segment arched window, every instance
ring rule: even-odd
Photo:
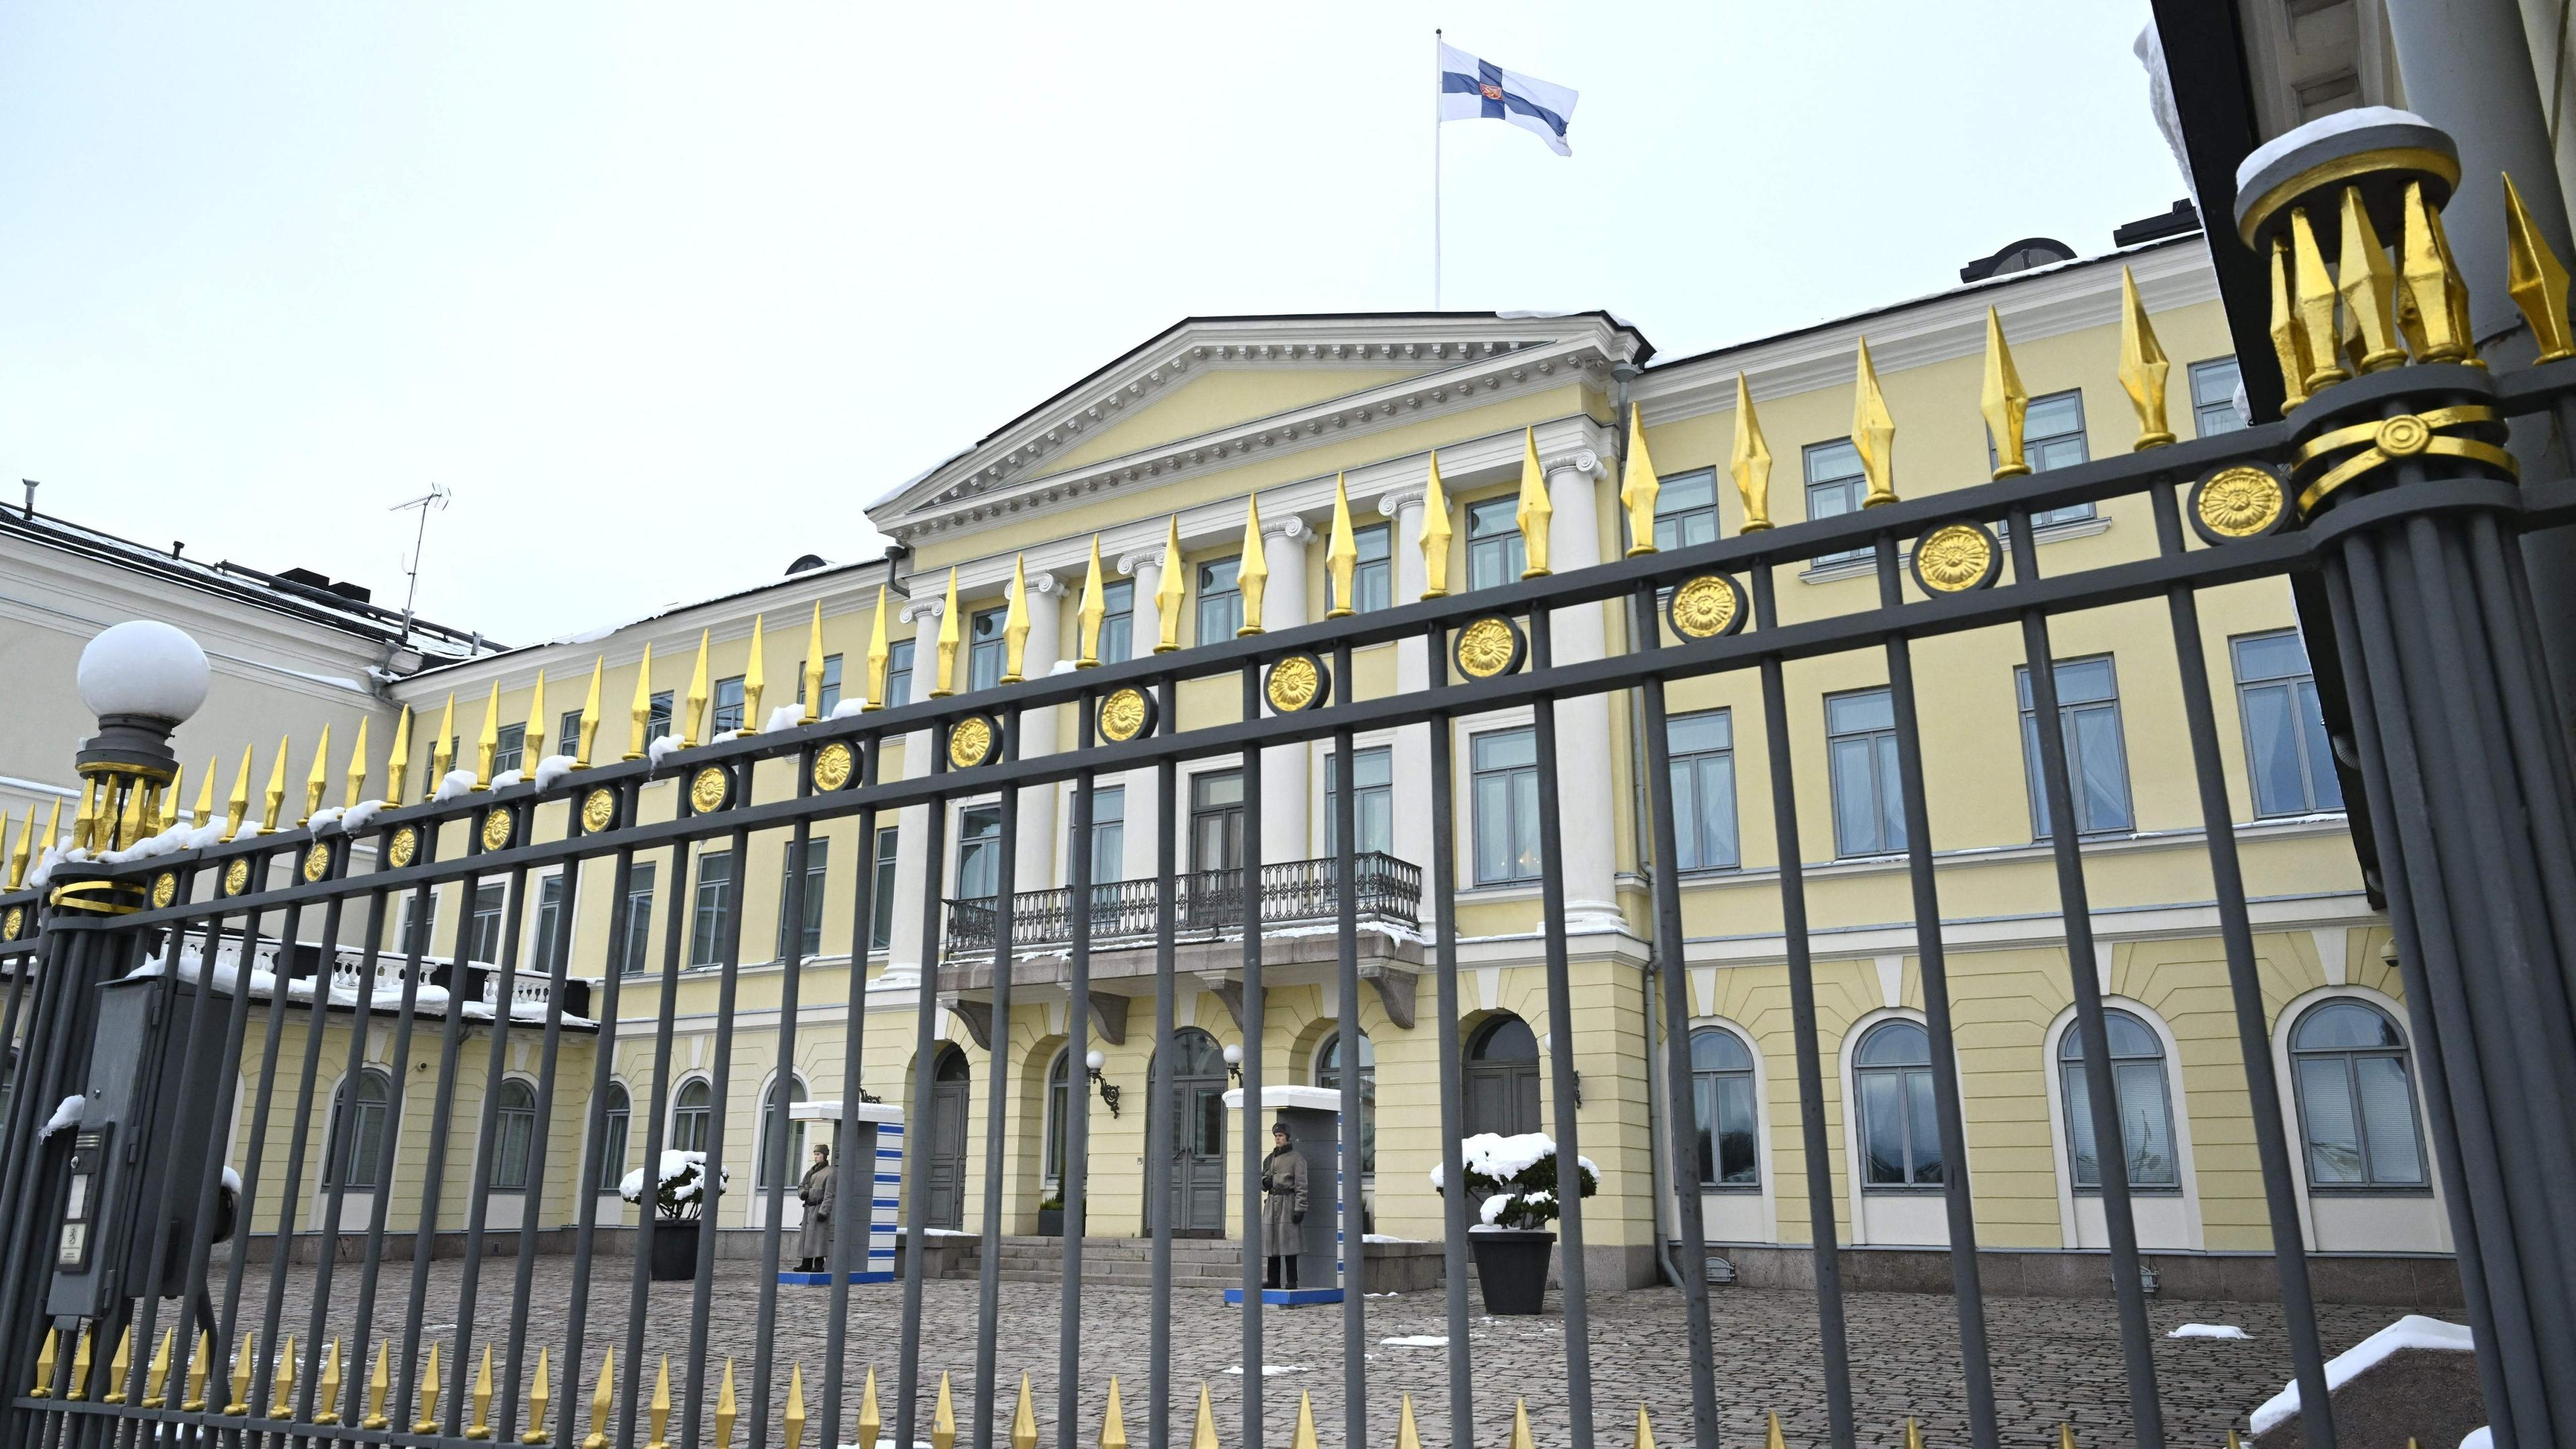
[[[1044,1182],[1050,1186],[1061,1181],[1065,1159],[1066,1124],[1070,1107],[1070,1056],[1068,1050],[1059,1049],[1048,1072],[1044,1102],[1044,1139],[1042,1173]]]
[[[693,1078],[683,1084],[675,1096],[669,1147],[675,1151],[703,1151],[707,1149],[710,1134],[712,1091],[704,1078]]]
[[[809,1095],[804,1083],[790,1075],[773,1084],[763,1116],[756,1171],[756,1188],[767,1189],[774,1181],[794,1185],[804,1172],[808,1122],[791,1118],[787,1110],[794,1104],[808,1101]],[[786,1155],[773,1161],[772,1146],[783,1139]]]
[[[1358,1071],[1362,1104],[1361,1153],[1363,1174],[1373,1174],[1375,1165],[1375,1073],[1373,1045],[1366,1033],[1358,1034]],[[1337,1090],[1342,1086],[1342,1036],[1338,1030],[1320,1043],[1315,1055],[1315,1085],[1321,1088]]]
[[[534,1091],[523,1081],[514,1078],[504,1080],[497,1093],[494,1167],[490,1182],[491,1191],[522,1192],[529,1186],[531,1152],[536,1124]]]
[[[1854,1076],[1860,1103],[1865,1185],[1877,1188],[1938,1187],[1944,1180],[1932,1086],[1931,1057],[1927,1033],[1920,1023],[1899,1019],[1880,1023],[1864,1035],[1855,1058]]]
[[[2311,1007],[2295,1024],[2289,1042],[2311,1189],[2414,1189],[2428,1186],[2406,1044],[2395,1022],[2376,1006],[2354,998],[2338,998]]]
[[[324,1187],[341,1186],[351,1190],[370,1191],[380,1187],[379,1172],[389,1114],[390,1080],[383,1072],[370,1068],[361,1071],[356,1081],[356,1106],[351,1108],[350,1084],[345,1080],[335,1092],[329,1141],[342,1141],[341,1152],[331,1159],[324,1181]]]
[[[602,1147],[596,1170],[595,1192],[612,1193],[619,1190],[627,1165],[632,1109],[630,1092],[622,1083],[612,1082],[607,1093],[603,1114]]]
[[[2181,1186],[2163,1047],[2156,1033],[2131,1013],[2114,1009],[2104,1013],[2127,1179],[2132,1188],[2176,1190]],[[2062,1034],[2059,1066],[2074,1187],[2079,1190],[2100,1190],[2101,1178],[2081,1032],[2071,1022]]]
[[[1464,1073],[1464,1103],[1467,1132],[1515,1135],[1540,1131],[1539,1092],[1539,1054],[1537,1038],[1527,1023],[1517,1016],[1503,1015],[1482,1025],[1469,1041]]]
[[[1735,1033],[1711,1026],[1691,1032],[1689,1042],[1692,1069],[1693,1105],[1697,1133],[1698,1180],[1703,1187],[1758,1187],[1756,1102],[1752,1053]]]

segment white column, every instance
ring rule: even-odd
[[[1153,879],[1157,872],[1157,846],[1165,812],[1159,797],[1157,767],[1147,766],[1125,772],[1126,821],[1123,833],[1123,878],[1130,880]],[[1162,575],[1162,554],[1157,550],[1122,555],[1117,561],[1117,571],[1133,580],[1132,599],[1131,648],[1134,658],[1150,654],[1160,638],[1159,588]]]
[[[1051,784],[1021,790],[1015,852],[1015,892],[1050,889],[1058,885],[1057,865],[1060,855],[1057,822],[1058,786]],[[1065,586],[1051,573],[1041,572],[1029,577],[1027,605],[1030,628],[1022,660],[1025,677],[1036,679],[1054,670],[1060,651],[1060,622]],[[1059,708],[1029,711],[1021,717],[1019,751],[1023,758],[1053,754],[1058,751]]]
[[[1428,888],[1432,863],[1432,786],[1429,725],[1414,725],[1399,729],[1393,748],[1393,850],[1397,857],[1423,868],[1425,888],[1422,922],[1425,930],[1434,930],[1446,903],[1432,898]],[[1395,521],[1393,545],[1395,579],[1394,602],[1400,605],[1419,600],[1427,579],[1419,545],[1426,516],[1424,487],[1413,485],[1386,494],[1378,504],[1380,513]],[[1410,637],[1398,641],[1397,686],[1400,693],[1413,694],[1428,688],[1429,664],[1424,640]]]
[[[1310,833],[1309,744],[1303,742],[1264,751],[1262,769],[1262,861],[1271,864],[1308,859],[1318,854],[1312,843],[1321,836]],[[1315,531],[1302,518],[1291,515],[1275,527],[1264,529],[1265,561],[1271,572],[1265,595],[1264,628],[1280,630],[1310,622],[1307,594],[1307,552]]]
[[[943,884],[937,863],[928,858],[929,805],[916,805],[897,810],[898,856],[888,954],[888,977],[918,982],[925,957],[922,930],[924,893],[938,891]],[[945,600],[935,597],[919,597],[901,607],[899,620],[918,624],[915,689],[925,694],[933,677],[930,649]],[[924,729],[904,736],[903,779],[916,779],[929,775],[935,732]],[[864,852],[862,868],[872,868],[873,843]]]
[[[1572,929],[1614,929],[1619,923],[1615,891],[1615,827],[1608,696],[1593,693],[1557,704],[1558,772],[1568,925]],[[1554,513],[1550,535],[1551,568],[1562,574],[1602,562],[1595,475],[1601,467],[1594,451],[1585,449],[1544,461]],[[1560,665],[1600,659],[1605,651],[1603,604],[1586,604],[1555,610],[1551,622],[1553,661]]]

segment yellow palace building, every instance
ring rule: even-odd
[[[1267,1031],[1241,1040],[1244,784],[1232,759],[1187,761],[1168,800],[1150,769],[1101,779],[1088,838],[1073,838],[1069,785],[1028,790],[1018,805],[1013,1011],[993,1016],[991,900],[1002,874],[999,801],[954,804],[932,859],[926,808],[817,830],[802,919],[784,920],[784,842],[637,862],[632,933],[612,941],[609,871],[444,893],[425,922],[389,911],[381,945],[423,931],[431,955],[489,961],[511,909],[538,935],[570,909],[575,974],[620,970],[606,1162],[580,1162],[595,1035],[566,1033],[537,1228],[571,1221],[573,1194],[641,1165],[660,1013],[671,1012],[670,1145],[706,1143],[727,885],[744,881],[725,1154],[744,1186],[762,1133],[808,1128],[760,1105],[839,1097],[846,1012],[862,1000],[867,1091],[908,1110],[926,1070],[935,1110],[907,1134],[934,1226],[975,1230],[987,1174],[1000,1173],[1006,1232],[1036,1233],[1055,1193],[1072,1094],[1122,1094],[1091,1123],[1091,1233],[1141,1235],[1148,1120],[1178,1112],[1172,1219],[1182,1233],[1234,1237],[1242,1135],[1222,1109],[1230,1059],[1258,1050],[1268,1083],[1370,1084],[1365,1160],[1373,1233],[1438,1239],[1439,1090],[1431,932],[1455,913],[1464,1105],[1470,1131],[1541,1132],[1554,1119],[1541,1042],[1572,1034],[1583,1150],[1603,1171],[1585,1220],[1594,1286],[1648,1286],[1665,1271],[1672,1181],[1700,1184],[1712,1248],[1750,1282],[1803,1282],[1811,1219],[1790,1020],[1772,741],[1788,741],[1818,1005],[1833,1201],[1856,1285],[1947,1287],[1941,1162],[1885,665],[1860,652],[1789,665],[1777,730],[1749,672],[1673,686],[1669,778],[1652,780],[1631,695],[1561,703],[1562,823],[1574,1014],[1551,1020],[1542,983],[1535,748],[1526,710],[1455,723],[1455,895],[1433,898],[1428,726],[1270,750],[1258,810]],[[419,791],[445,732],[466,764],[490,715],[497,772],[570,750],[597,665],[603,756],[625,744],[630,701],[650,734],[681,732],[702,658],[711,733],[760,726],[819,679],[815,713],[916,699],[938,683],[938,639],[955,639],[953,688],[1009,701],[1009,593],[1024,578],[1025,675],[1072,668],[1084,580],[1099,551],[1104,659],[1233,636],[1253,608],[1270,628],[1518,578],[1538,551],[1559,574],[1620,557],[1635,540],[1620,500],[1624,397],[1661,481],[1652,528],[1667,547],[1859,508],[1873,485],[1852,436],[1863,339],[1896,431],[1893,483],[1909,498],[1986,482],[1995,463],[1980,415],[1991,316],[2030,396],[2024,447],[2034,469],[2131,449],[2142,428],[2119,376],[2129,295],[2170,360],[2170,430],[2186,438],[2238,426],[2235,364],[2204,244],[2188,233],[2081,260],[2048,242],[2007,248],[1958,289],[1693,357],[1662,359],[1638,329],[1606,314],[1423,313],[1189,319],[1130,349],[869,508],[900,549],[881,562],[802,565],[775,583],[584,638],[432,665],[390,687],[410,715],[408,778]],[[2203,626],[2284,1100],[2247,1100],[2163,601],[2060,618],[2055,666],[2080,818],[2043,820],[2019,633],[1991,630],[1918,642],[1924,758],[1978,1227],[1991,1291],[2100,1293],[2105,1241],[2073,1033],[2070,970],[2093,971],[2105,990],[2140,1237],[2171,1292],[2264,1298],[2274,1283],[2251,1113],[2281,1114],[2323,1295],[2443,1304],[2458,1294],[2386,931],[2358,861],[2287,584],[2272,579],[2207,592]],[[1176,831],[1179,998],[1173,1101],[1147,1103],[1158,831]],[[2142,501],[2034,518],[2043,570],[2083,568],[2156,548]],[[1356,1022],[1333,1019],[1333,803],[1354,791],[1363,989]],[[492,1222],[503,1227],[536,1118],[537,1032],[512,1033],[496,1141],[445,1150],[494,1153]],[[1068,892],[1075,851],[1091,859],[1096,1075],[1066,1055]],[[1774,574],[1781,622],[1870,608],[1877,588],[1867,557],[1824,557]],[[1646,791],[1675,799],[1685,939],[1655,939],[1647,877]],[[2078,831],[2093,905],[2093,960],[2069,962],[2047,844],[2054,827]],[[1664,1100],[1658,972],[1687,977],[1693,1100]],[[1559,663],[1629,649],[1630,614],[1608,604],[1562,610],[1552,626]],[[1359,694],[1423,688],[1430,663],[1416,640],[1359,652]],[[1324,556],[1339,482],[1357,527],[1349,599],[1338,598]],[[774,1059],[789,933],[802,933],[795,1061]],[[1024,755],[1074,748],[1071,710],[1021,722]],[[1183,725],[1234,719],[1230,683],[1183,688]],[[921,990],[939,993],[941,1045],[919,1062],[911,1028]],[[349,1222],[381,1191],[404,1227],[405,1165],[385,1184],[351,1182]],[[1009,1079],[1003,1159],[984,1153],[992,1074]],[[719,1209],[724,1228],[757,1226],[763,1198],[737,1189]],[[1738,488],[1745,436],[1768,452],[1767,490]],[[927,772],[919,739],[883,751],[881,774]],[[1524,475],[1533,458],[1549,511],[1524,535]],[[1700,1128],[1685,1161],[1660,1150],[1675,1112]],[[428,1151],[427,1095],[414,1093],[399,1132]],[[875,884],[873,920],[852,919],[859,872]],[[374,1031],[368,1073],[402,1071]],[[925,939],[924,892],[949,903]]]

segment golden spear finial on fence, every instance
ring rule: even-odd
[[[1628,514],[1631,542],[1626,556],[1635,557],[1656,552],[1655,531],[1656,509],[1660,491],[1660,481],[1649,454],[1642,424],[1642,408],[1632,403],[1630,407],[1628,446],[1620,491],[1620,499]]]
[[[312,1422],[325,1425],[337,1425],[340,1421],[337,1406],[342,1386],[341,1340],[335,1337],[329,1344],[317,1386],[316,1407]]]
[[[1167,538],[1155,597],[1158,610],[1158,639],[1154,653],[1175,652],[1179,647],[1180,610],[1186,596],[1185,568],[1175,513],[1167,521]]]
[[[887,626],[889,603],[889,590],[881,584],[871,628],[871,636],[867,659],[866,692],[862,712],[874,712],[885,708],[891,657],[891,647]]]
[[[1420,546],[1423,557],[1425,583],[1421,598],[1445,597],[1449,592],[1450,544],[1454,533],[1449,514],[1449,506],[1438,467],[1435,450],[1429,455],[1423,504],[1424,516],[1420,532]]]
[[[180,808],[180,795],[184,780],[184,764],[175,768],[171,779],[162,790],[158,816],[151,824],[153,831],[167,831],[179,824]]]
[[[219,757],[211,752],[192,809],[193,821],[200,828],[212,823],[219,779]]]
[[[2401,365],[2408,361],[2396,320],[2396,273],[2369,218],[2359,187],[2346,187],[2341,208],[2339,290],[2350,325],[2357,330],[2361,346],[2359,369],[2366,374]]]
[[[2138,420],[2140,431],[2132,449],[2141,450],[2169,444],[2175,441],[2167,420],[2167,381],[2171,367],[2154,333],[2130,269],[2124,265],[2122,272],[2122,317],[2120,379]]]
[[[1085,578],[1083,602],[1078,612],[1079,629],[1076,669],[1096,668],[1101,662],[1099,656],[1100,638],[1105,617],[1105,583],[1099,535],[1092,537]]]
[[[270,1418],[283,1420],[292,1417],[291,1393],[295,1375],[294,1337],[287,1334],[280,1342],[272,1381],[273,1395],[270,1410]]]
[[[37,845],[38,852],[55,849],[60,839],[61,800],[57,797],[51,804],[46,825]],[[32,822],[32,807],[29,815]]]
[[[949,697],[955,693],[955,674],[962,633],[958,601],[958,570],[952,566],[947,585],[935,646],[935,667],[934,686],[929,695],[932,699]]]
[[[825,663],[821,605],[818,599],[812,609],[806,653],[802,668],[802,707],[799,723],[808,726],[821,718],[819,696],[824,683]]]
[[[140,1407],[158,1409],[166,1406],[166,1392],[175,1344],[175,1327],[166,1327],[147,1368],[144,1397],[139,1402]]]
[[[92,1366],[92,1345],[98,1331],[95,1327],[88,1332],[74,1331],[74,1350],[69,1385],[65,1396],[68,1401],[82,1401],[87,1399]]]
[[[360,803],[369,772],[367,756],[368,734],[368,718],[361,716],[353,741],[347,769],[343,811],[354,808]]]
[[[591,1433],[582,1440],[582,1449],[607,1449],[609,1440],[606,1432],[614,1411],[614,1400],[612,1387],[614,1352],[612,1348],[604,1350],[591,1402]]]
[[[1641,1402],[1637,1412],[1635,1436],[1635,1449],[1656,1449],[1650,1419],[1646,1408]]]
[[[471,1388],[472,1418],[464,1436],[471,1440],[488,1440],[493,1436],[488,1417],[493,1393],[494,1348],[487,1342],[481,1362],[479,1372]]]
[[[368,1382],[367,1411],[360,1427],[372,1430],[383,1430],[389,1426],[385,1408],[390,1389],[388,1340],[380,1338],[375,1363]]]
[[[688,750],[704,742],[707,711],[711,696],[708,666],[712,630],[702,629],[701,639],[684,702],[685,709],[681,747]]]
[[[1247,498],[1247,520],[1237,571],[1237,585],[1242,602],[1243,622],[1236,632],[1236,637],[1248,637],[1265,633],[1264,614],[1267,581],[1271,573],[1266,561],[1266,546],[1262,537],[1257,495]],[[1214,641],[1200,640],[1203,645]]]
[[[1129,1445],[1118,1378],[1113,1374],[1110,1379],[1097,1449],[1129,1449]]]
[[[1318,1449],[1318,1441],[1313,1419],[1310,1394],[1301,1391],[1299,1407],[1291,1442],[1291,1449]]]
[[[727,1357],[713,1416],[716,1449],[730,1449],[732,1431],[738,1416],[733,1359]]]
[[[1515,520],[1523,541],[1525,560],[1524,579],[1542,577],[1551,574],[1550,529],[1554,510],[1535,443],[1533,428],[1525,428],[1525,446]]]
[[[1767,1414],[1767,1430],[1765,1444],[1765,1449],[1786,1449],[1785,1439],[1777,1412]]]
[[[97,783],[94,777],[84,777],[80,802],[75,814],[71,844],[72,849],[91,849],[96,827],[97,799]]]
[[[498,678],[492,683],[476,747],[475,776],[472,789],[479,792],[489,789],[494,772],[493,768],[498,750]]]
[[[1996,308],[1987,308],[1985,368],[1980,403],[1995,461],[1990,477],[1997,481],[2031,473],[2025,457],[2025,422],[2030,399],[2013,363]]]
[[[187,1396],[180,1406],[184,1412],[201,1413],[207,1408],[205,1388],[213,1362],[213,1345],[210,1331],[201,1331],[197,1352],[193,1355],[187,1371]]]
[[[290,741],[287,735],[281,735],[280,745],[264,792],[261,828],[261,834],[274,833],[278,828],[280,811],[286,792],[286,775]]]
[[[1863,508],[1882,506],[1899,501],[1893,483],[1892,450],[1895,425],[1886,403],[1864,338],[1857,339],[1855,406],[1851,438],[1869,485],[1863,500]]]
[[[545,1426],[545,1415],[550,1402],[549,1358],[547,1346],[541,1345],[528,1396],[528,1429],[522,1434],[520,1442],[527,1445],[544,1445],[550,1441]]]
[[[594,669],[577,726],[574,764],[576,769],[587,769],[591,766],[597,733],[602,723],[602,690],[604,682],[604,654],[595,656]]]
[[[21,824],[16,844],[9,857],[6,879],[6,889],[13,892],[22,889],[29,866],[35,828],[34,808],[31,804]],[[6,811],[0,811],[0,835],[6,835]]]
[[[1513,1420],[1507,1449],[1535,1449],[1526,1413],[1525,1400],[1516,1397]]]
[[[938,1392],[930,1437],[933,1449],[953,1449],[957,1436],[957,1429],[953,1407],[949,1375],[943,1371]]]
[[[791,1372],[781,1420],[787,1449],[802,1449],[802,1441],[807,1425],[807,1411],[802,1380],[801,1361],[791,1361]]]
[[[1349,617],[1355,613],[1354,589],[1358,553],[1347,493],[1346,475],[1337,474],[1333,512],[1325,557],[1332,599],[1326,618]]]
[[[1203,1380],[1189,1449],[1220,1449],[1208,1385]]]
[[[249,806],[249,782],[254,762],[253,746],[245,745],[241,762],[228,799],[224,840],[229,841],[240,838]]]
[[[245,1335],[238,1351],[231,1378],[232,1399],[222,1411],[228,1417],[246,1417],[252,1412],[251,1391],[254,1372],[254,1357],[257,1335],[255,1331]]]
[[[2077,1449],[2077,1441],[2070,1424],[2061,1421],[2059,1439],[2059,1449]]]
[[[665,1435],[668,1421],[672,1412],[668,1358],[667,1354],[662,1357],[653,1394],[648,1406],[650,1430],[647,1449],[668,1449]]]
[[[444,705],[441,722],[432,743],[431,766],[428,777],[424,782],[424,801],[434,798],[448,774],[454,767],[457,736],[455,730],[455,693],[450,691]]]
[[[764,639],[765,616],[756,612],[743,679],[744,712],[736,733],[747,736],[758,733],[764,722],[761,707],[766,688]]]
[[[35,1381],[28,1393],[30,1397],[42,1399],[53,1397],[55,1371],[58,1360],[58,1330],[49,1328],[41,1344],[35,1367]]]
[[[439,1344],[433,1341],[428,1351],[418,1389],[420,1417],[413,1426],[415,1434],[438,1434],[440,1427],[437,1416],[437,1404],[441,1388],[439,1376]]]
[[[1034,1415],[1030,1377],[1024,1372],[1009,1434],[1009,1441],[1013,1449],[1034,1449],[1038,1441],[1038,1431]]]
[[[327,791],[329,779],[330,726],[326,721],[321,731],[311,769],[305,783],[306,791],[304,808],[296,823],[300,827],[309,824],[311,817],[320,807],[321,800]]]
[[[2290,238],[2292,292],[2309,371],[2303,381],[2306,392],[2311,395],[2350,376],[2341,363],[2338,318],[2338,297],[2305,208],[2292,208]]]
[[[1904,1449],[1924,1449],[1924,1443],[1916,1421],[1911,1415],[1905,1420],[1904,1441]]]
[[[860,1449],[875,1449],[883,1431],[874,1365],[870,1364],[866,1370],[860,1410],[855,1426],[858,1436],[856,1442]]]
[[[553,733],[546,718],[545,671],[541,666],[535,676],[526,722],[523,726],[520,769],[523,780],[534,780],[537,766],[549,751],[545,748],[552,740]]]
[[[406,704],[399,715],[395,734],[389,749],[387,771],[387,789],[382,803],[389,808],[402,805],[408,770],[413,710]]]
[[[1729,471],[1737,487],[1745,516],[1739,532],[1748,533],[1767,530],[1774,526],[1767,513],[1769,476],[1772,457],[1761,429],[1744,373],[1739,372]]]
[[[652,708],[652,667],[651,644],[647,641],[639,665],[636,688],[630,706],[630,730],[628,747],[622,758],[629,761],[645,758]]]
[[[1007,597],[1004,628],[1004,662],[1002,674],[998,682],[1006,684],[1024,682],[1026,666],[1026,643],[1031,626],[1027,606],[1027,590],[1024,555],[1015,555],[1012,578]]]
[[[2508,293],[2530,326],[2539,349],[2536,361],[2544,364],[2576,355],[2576,333],[2571,333],[2568,308],[2570,279],[2567,269],[2553,253],[2533,221],[2509,175],[2504,177],[2508,249]]]

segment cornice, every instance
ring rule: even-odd
[[[1327,436],[1359,433],[1505,395],[1560,386],[1571,377],[1606,390],[1610,365],[1639,351],[1635,334],[1590,316],[1548,320],[1576,325],[1553,335],[1492,336],[1497,327],[1518,328],[1526,324],[1473,319],[1483,336],[1260,344],[1198,343],[1175,348],[1172,355],[1051,426],[1035,425],[998,437],[926,478],[921,500],[903,508],[885,507],[877,525],[905,543],[1129,484],[1186,477],[1238,464],[1244,457],[1315,445]],[[1199,366],[1274,366],[1288,360],[1344,366],[1421,360],[1435,364],[1428,372],[1345,396],[1141,449],[1060,473],[1031,476],[1032,468],[1053,450],[1072,444],[1090,421],[1112,421],[1127,403]]]

